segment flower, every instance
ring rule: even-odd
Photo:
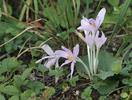
[[[95,34],[88,33],[88,31],[85,31],[85,37],[87,45],[91,48],[93,47],[95,40],[94,42]]]
[[[55,67],[59,67],[58,63],[59,57],[59,55],[58,57],[54,51],[53,53],[53,50],[49,47],[50,46],[46,44],[41,47],[49,56],[47,56],[43,57],[39,60],[35,62],[38,63],[45,59],[49,59],[45,62],[44,66],[48,68],[49,70],[51,66],[55,64]]]
[[[78,44],[73,48],[73,52],[70,52],[72,51],[62,46],[62,49],[64,50],[57,50],[56,53],[58,55],[61,57],[68,59],[66,60],[65,61],[61,66],[61,67],[67,64],[71,63],[71,77],[72,79],[72,75],[74,71],[74,66],[76,62],[76,59],[79,53],[79,45]]]
[[[99,37],[99,31],[97,31],[95,38],[95,43],[97,48],[101,48],[101,46],[105,43],[107,39],[102,31],[102,35],[103,36]]]
[[[87,31],[96,32],[98,30],[104,19],[105,13],[106,13],[106,9],[104,8],[102,8],[99,12],[96,18],[96,20],[95,20],[92,18],[88,19],[83,16],[83,19],[81,21],[81,26],[76,29],[80,30],[84,30],[83,31],[85,30]]]

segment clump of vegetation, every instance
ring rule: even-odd
[[[18,0],[20,1],[12,0],[1,0],[0,3],[0,100],[59,100],[63,99],[70,100],[131,100],[132,96],[132,36],[131,31],[132,19],[131,0],[84,0]]]

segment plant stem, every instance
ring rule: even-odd
[[[80,62],[84,67],[86,70],[88,75],[89,75],[91,81],[91,76],[88,68],[86,64],[78,57],[77,57],[76,61]]]

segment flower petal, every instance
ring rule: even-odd
[[[101,48],[101,46],[105,43],[107,39],[102,31],[102,35],[103,36],[99,37],[99,31],[97,31],[95,38],[95,43],[97,48]]]
[[[60,56],[58,57],[68,58],[69,54],[68,56],[68,53],[62,50],[56,50],[55,53],[55,55]]]
[[[69,74],[71,74],[70,78],[72,79],[72,76],[74,71],[74,67],[75,63],[73,61],[71,64],[71,73]]]
[[[85,38],[86,40],[87,45],[91,48],[94,44],[94,36],[96,36],[92,33],[93,34],[86,34]]]
[[[92,31],[96,29],[91,25],[90,24],[88,19],[83,16],[83,19],[81,21],[81,26],[76,29],[84,31],[85,30],[88,31]]]
[[[43,57],[35,62],[36,63],[38,63],[45,59],[49,58],[53,58],[55,56],[46,56],[44,57]]]
[[[73,55],[75,59],[78,55],[79,53],[79,44],[77,44],[73,49]]]
[[[61,66],[61,67],[65,65],[70,63],[72,61],[66,60],[65,61]]]
[[[59,61],[58,63],[59,58],[57,58],[56,61],[55,67],[58,68],[59,66]]]
[[[54,53],[50,46],[46,44],[41,47],[48,55],[53,55]]]
[[[53,59],[49,59],[45,62],[44,66],[48,68],[49,68],[53,65],[55,64],[56,60],[54,57]]]
[[[63,46],[62,47],[62,48],[67,54],[72,55],[72,54],[71,50],[68,49]]]
[[[98,14],[96,18],[96,23],[98,29],[103,22],[106,11],[105,7],[104,9],[103,7]]]

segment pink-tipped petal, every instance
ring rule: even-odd
[[[73,55],[75,59],[78,55],[79,53],[79,44],[77,44],[73,49]]]
[[[74,67],[75,63],[73,61],[71,64],[71,73],[69,74],[71,74],[70,78],[72,79],[72,76],[74,71]]]
[[[66,60],[65,61],[61,66],[61,67],[65,65],[70,63],[72,61]]]
[[[48,55],[53,55],[54,53],[50,46],[46,44],[41,47]]]

